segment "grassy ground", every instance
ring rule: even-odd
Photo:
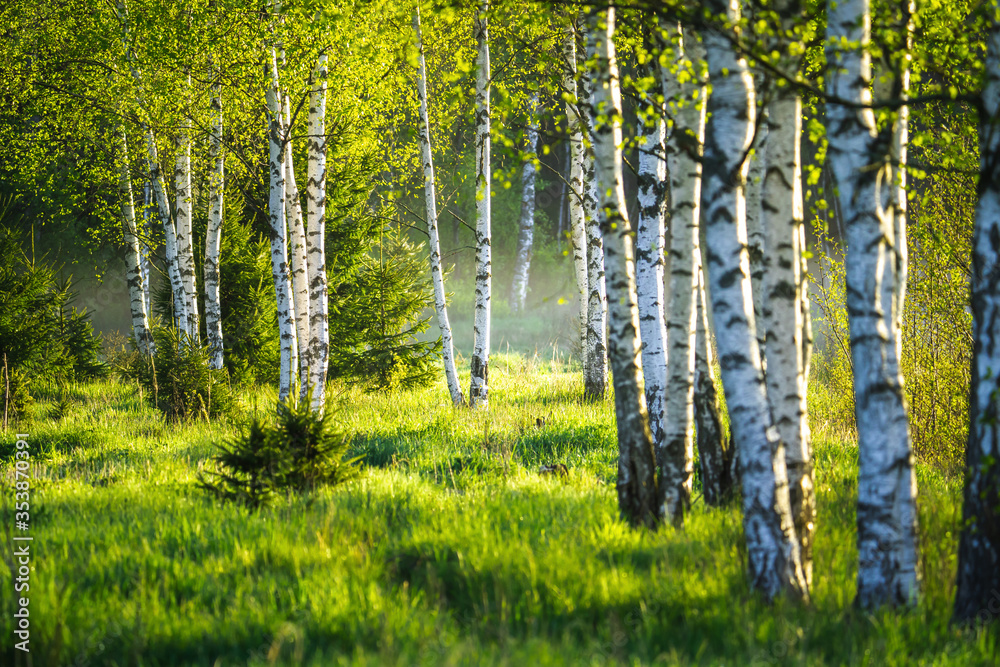
[[[244,393],[234,417],[222,424],[165,424],[133,386],[112,381],[40,393],[30,432],[32,489],[31,656],[34,665],[607,664],[979,665],[996,663],[997,639],[982,630],[961,632],[948,627],[953,588],[961,481],[933,469],[918,468],[925,593],[917,608],[905,613],[861,614],[854,609],[856,452],[851,445],[819,436],[816,446],[818,509],[814,602],[807,608],[781,603],[769,608],[749,594],[743,574],[744,550],[738,509],[708,510],[699,498],[685,530],[633,531],[618,520],[614,490],[615,442],[611,403],[583,404],[578,399],[582,379],[557,359],[501,355],[492,366],[490,411],[452,410],[442,385],[403,395],[373,396],[346,389],[337,395],[341,420],[367,465],[363,478],[346,486],[288,499],[257,513],[215,502],[194,485],[215,441],[231,434],[248,416],[270,412],[274,396],[266,390]],[[0,624],[0,663],[28,664],[11,649],[13,605],[9,550],[0,577],[4,615]],[[12,524],[14,437],[0,437],[0,466],[4,481],[0,514],[5,530]],[[536,470],[545,463],[566,463],[568,478],[542,477]]]

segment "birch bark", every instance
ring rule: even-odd
[[[130,166],[125,129],[121,126],[117,129],[118,139],[118,163],[122,218],[124,223],[124,238],[126,245],[126,276],[130,297],[130,306],[133,334],[140,354],[150,356],[154,350],[144,298],[143,280],[130,171]]]
[[[267,79],[266,98],[269,146],[269,212],[272,271],[276,296],[280,344],[279,401],[287,401],[293,390],[293,376],[298,363],[296,353],[296,332],[294,319],[292,287],[288,259],[286,224],[285,151],[283,146],[287,136],[283,126],[277,55],[273,43],[269,48],[264,74]]]
[[[621,515],[634,525],[656,526],[658,519],[656,510],[657,492],[655,474],[655,459],[642,385],[641,347],[631,231],[626,209],[622,176],[622,159],[621,103],[618,72],[613,37],[615,27],[615,10],[613,6],[604,13],[588,9],[588,52],[593,52],[594,70],[594,101],[596,122],[594,126],[594,152],[600,204],[598,214],[605,243],[608,278],[610,327],[608,339],[614,389],[619,451],[617,490]]]
[[[703,35],[713,92],[708,102],[711,121],[707,125],[703,172],[702,206],[705,214],[707,249],[707,271],[726,401],[742,468],[744,524],[751,587],[770,600],[784,592],[795,597],[808,598],[790,509],[783,444],[772,425],[755,331],[748,259],[744,191],[746,176],[745,153],[750,144],[755,112],[754,89],[745,61],[737,55],[732,42],[722,33],[711,31]],[[739,18],[739,7],[735,0],[711,0],[709,10],[735,24]]]
[[[800,98],[790,85],[777,85],[766,108],[768,133],[766,163],[761,192],[761,225],[764,237],[762,296],[762,312],[766,334],[767,386],[772,415],[785,449],[792,517],[801,547],[801,558],[807,585],[812,582],[812,550],[815,515],[811,445],[806,398],[808,378],[807,360],[811,337],[808,331],[808,300],[804,267],[805,256],[800,149],[802,108]],[[782,17],[781,36],[772,43],[772,49],[780,53],[788,53],[788,44],[783,35],[791,35],[801,10],[797,0],[780,0],[774,10]],[[782,67],[788,71],[795,67],[791,59],[786,59]]]
[[[586,358],[585,364],[584,391],[585,398],[596,400],[603,398],[607,388],[608,360],[608,307],[606,290],[604,237],[601,226],[604,215],[599,211],[602,198],[599,188],[596,164],[595,107],[595,92],[589,68],[583,66],[578,84],[581,117],[586,126],[583,134],[592,145],[592,149],[588,152],[583,175],[584,209],[586,223],[587,269],[588,288]],[[596,52],[598,37],[590,24],[584,32],[587,45],[587,58],[592,61]]]
[[[141,268],[144,302],[147,314],[152,317],[152,310],[150,282],[152,273],[152,266],[148,241],[151,237],[153,228],[153,197],[151,185],[147,179],[143,186],[143,197],[141,241]]]
[[[305,400],[308,396],[311,358],[308,344],[310,339],[310,300],[305,231],[299,193],[296,182],[290,128],[291,118],[289,97],[285,95],[283,101],[284,125],[286,132],[284,163],[285,175],[286,201],[285,209],[289,236],[289,254],[293,295],[293,305],[298,357],[298,376],[300,399]]]
[[[488,406],[488,371],[490,346],[491,284],[491,211],[490,104],[490,62],[487,13],[489,9],[489,2],[479,2],[474,25],[474,34],[478,45],[476,99],[476,180],[477,218],[476,235],[477,253],[476,298],[474,325],[474,346],[471,364],[470,407]]]
[[[418,90],[420,102],[420,116],[418,132],[422,153],[426,218],[428,227],[430,260],[436,312],[442,340],[442,355],[444,363],[446,381],[453,405],[458,406],[463,404],[464,400],[455,365],[452,331],[447,312],[447,305],[440,249],[432,148],[429,131],[428,103],[426,85],[426,71],[420,23],[419,7],[414,12],[414,28],[419,56],[418,71]]]
[[[533,252],[533,243],[535,212],[535,183],[536,179],[535,154],[539,130],[535,116],[538,104],[538,93],[534,92],[530,106],[531,119],[528,124],[525,151],[529,155],[522,168],[522,187],[519,232],[514,275],[511,291],[510,305],[513,313],[523,312],[526,301],[530,264]]]
[[[217,369],[223,368],[223,338],[220,293],[220,258],[224,197],[225,173],[225,160],[221,147],[223,123],[221,96],[221,85],[217,78],[212,87],[213,93],[211,103],[213,122],[210,134],[209,154],[212,170],[209,181],[209,206],[203,274],[205,290],[205,311],[206,333],[210,357],[210,367]]]
[[[658,91],[654,90],[642,103],[645,108],[640,111],[636,137],[639,151],[637,168],[638,198],[638,215],[635,252],[636,285],[645,398],[649,416],[649,424],[658,467],[661,472],[659,487],[662,505],[658,510],[661,518],[669,518],[676,527],[682,525],[684,514],[690,506],[690,494],[693,477],[693,458],[684,459],[685,451],[681,451],[679,457],[669,456],[666,447],[667,355],[666,342],[667,336],[664,313],[665,232],[666,225],[664,199],[666,192],[667,168],[664,143],[666,134],[664,109],[656,101]],[[642,78],[652,78],[657,86],[662,82],[660,69],[648,60],[637,68],[637,75]],[[657,51],[648,35],[645,40],[649,59]]]
[[[748,244],[747,242],[757,341],[761,355],[762,367],[767,371],[766,340],[766,322],[763,316],[764,278],[765,261],[764,256],[766,243],[762,222],[762,195],[764,180],[768,162],[768,123],[765,117],[753,131],[753,152],[749,159],[749,167],[746,190],[746,213]]]
[[[996,325],[1000,315],[1000,14],[995,3],[991,2],[984,84],[979,123],[980,158],[979,199],[977,206],[973,240],[971,300],[973,319],[974,351],[972,362],[972,384],[970,400],[970,426],[966,453],[967,477],[963,510],[963,527],[960,543],[954,619],[962,623],[995,621],[999,612],[997,596],[1000,587],[1000,424],[997,396],[1000,392],[1000,331]]]
[[[846,286],[854,377],[855,405],[859,445],[858,526],[859,565],[856,604],[863,608],[914,603],[918,592],[915,498],[916,489],[901,379],[892,361],[895,346],[886,324],[886,307],[882,281],[893,277],[885,274],[886,263],[892,261],[887,247],[893,236],[893,218],[885,213],[880,201],[879,181],[885,182],[885,152],[877,135],[872,109],[856,106],[870,103],[869,13],[867,0],[841,0],[828,3],[827,44],[827,91],[834,99],[827,103],[828,160],[838,185],[840,206],[847,228]]]
[[[588,160],[584,138],[586,122],[581,114],[590,106],[582,104],[583,88],[577,84],[578,71],[576,42],[578,33],[578,21],[574,18],[565,30],[563,52],[564,67],[563,76],[563,88],[571,99],[566,102],[566,110],[570,150],[570,177],[569,214],[574,267],[579,303],[579,339],[585,378],[587,374],[586,366],[588,359],[588,319],[589,295],[586,220],[586,200],[584,179]]]
[[[329,359],[329,345],[328,294],[325,249],[325,215],[326,199],[327,143],[325,122],[327,91],[327,54],[320,54],[313,75],[310,95],[308,153],[308,180],[306,189],[307,245],[307,258],[310,298],[309,346],[311,362],[309,382],[312,387],[311,406],[314,412],[321,413],[325,404],[325,390]]]
[[[704,55],[699,42],[692,33],[682,34],[678,26],[672,26],[666,32],[677,50],[677,74],[671,73],[668,66],[661,69],[663,94],[675,123],[666,143],[667,172],[671,206],[670,285],[670,305],[667,326],[667,383],[664,420],[664,444],[658,454],[660,471],[661,515],[679,518],[679,499],[689,498],[693,468],[695,398],[696,308],[700,267],[700,215],[701,161],[705,122],[705,81],[700,75]],[[701,452],[701,467],[705,499],[713,504],[718,497],[715,452]],[[714,409],[717,401],[713,384],[710,388],[698,387],[703,391],[711,391],[711,404]],[[704,426],[706,438],[713,426],[711,422]],[[716,407],[714,426],[718,430],[718,413]],[[710,368],[702,375],[710,376]],[[684,83],[679,80],[683,71]]]
[[[196,346],[200,343],[200,332],[196,282],[196,273],[193,250],[191,174],[191,143],[189,121],[185,118],[178,133],[174,175],[177,254],[186,308],[187,322],[186,332]],[[187,88],[190,88],[190,76],[188,76]]]

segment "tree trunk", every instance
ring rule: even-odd
[[[418,73],[418,89],[420,104],[420,116],[418,128],[418,134],[422,152],[426,217],[428,226],[430,261],[436,311],[442,340],[442,355],[444,363],[446,380],[453,405],[460,406],[465,402],[458,378],[455,363],[452,331],[448,317],[441,256],[437,213],[432,146],[429,133],[429,125],[425,62],[420,24],[419,7],[414,12],[414,28],[419,56]]]
[[[178,132],[174,174],[175,192],[175,205],[177,253],[186,307],[187,323],[186,331],[194,345],[200,345],[199,318],[197,300],[196,273],[193,249],[194,244],[192,226],[192,208],[193,194],[191,188],[191,146],[190,129],[186,120]]]
[[[569,134],[570,158],[570,175],[569,214],[574,267],[579,303],[579,338],[584,375],[587,376],[588,324],[589,292],[584,178],[588,162],[587,151],[583,138],[586,127],[582,114],[589,105],[582,102],[583,92],[577,81],[578,73],[583,74],[578,68],[576,42],[578,30],[576,18],[565,29],[563,56],[564,60],[563,89],[571,99],[566,102],[567,126]]]
[[[308,271],[306,251],[306,237],[299,193],[296,182],[290,130],[286,129],[288,133],[285,146],[286,214],[290,242],[289,249],[289,257],[291,261],[291,273],[298,360],[298,376],[300,399],[304,400],[308,398],[311,357],[308,344],[310,339],[310,299]],[[285,121],[285,127],[290,128],[291,118],[289,97],[285,95],[283,100]]]
[[[282,121],[281,95],[276,51],[272,44],[264,73],[268,80],[266,95],[269,146],[269,212],[272,271],[276,296],[280,344],[279,401],[287,401],[293,392],[293,376],[298,363],[296,355],[296,332],[294,319],[292,285],[288,261],[286,222],[285,154],[284,145],[286,134]]]
[[[474,34],[478,45],[476,95],[476,192],[477,210],[476,243],[477,250],[476,299],[474,325],[474,346],[471,364],[470,407],[488,406],[488,372],[490,345],[491,285],[491,225],[490,90],[490,66],[487,13],[489,9],[489,2],[479,2],[474,25]]]
[[[163,227],[165,243],[165,260],[172,293],[175,323],[178,331],[185,332],[189,331],[188,318],[188,305],[185,293],[179,257],[176,230],[172,218],[161,169],[159,164],[155,138],[151,129],[146,126],[147,164],[155,198],[157,203],[157,213]]]
[[[601,197],[599,193],[595,147],[586,153],[583,177],[584,209],[586,228],[588,295],[587,314],[587,336],[585,350],[584,397],[591,400],[600,400],[606,392],[608,368],[608,309],[606,289],[604,240],[601,224],[604,217],[598,208]],[[595,145],[595,92],[592,85],[590,68],[582,67],[578,85],[581,122],[586,124],[584,133]],[[588,25],[584,32],[587,43],[587,58],[591,61],[596,45],[597,36],[592,34],[592,26]]]
[[[709,332],[708,307],[700,251],[696,255],[695,284],[696,288],[695,303],[696,332],[695,343],[694,406],[694,419],[696,426],[696,442],[698,450],[703,492],[706,504],[711,507],[720,507],[732,496],[737,478],[735,467],[735,449],[723,427],[715,383],[714,356]]]
[[[675,124],[666,144],[667,173],[671,206],[671,228],[670,309],[667,327],[667,389],[665,393],[664,438],[658,453],[660,472],[661,513],[675,523],[683,520],[683,510],[689,502],[693,474],[696,328],[696,303],[701,262],[699,233],[700,217],[701,160],[705,124],[704,83],[700,76],[703,51],[694,35],[682,35],[676,25],[666,31],[677,45],[677,56],[686,77],[684,83],[666,67],[661,68],[662,89]],[[700,456],[705,499],[714,505],[719,495],[715,448]],[[711,415],[705,414],[719,428],[714,384],[711,390]],[[711,381],[709,369],[704,374]],[[711,429],[711,421],[704,428]]]
[[[753,152],[749,159],[749,168],[746,191],[747,242],[755,322],[757,323],[756,336],[766,377],[767,364],[766,347],[767,334],[765,317],[763,317],[764,275],[765,262],[764,255],[766,244],[762,222],[762,192],[768,165],[768,123],[766,117],[755,128],[753,138]]]
[[[886,310],[882,281],[894,277],[882,274],[886,262],[891,261],[887,240],[893,239],[893,216],[882,211],[878,181],[886,178],[884,169],[872,170],[869,165],[883,163],[887,153],[876,131],[873,111],[831,101],[827,105],[828,159],[838,185],[840,206],[847,227],[846,286],[853,365],[856,419],[859,441],[858,530],[859,567],[856,604],[863,608],[914,603],[918,592],[915,497],[916,491],[906,412],[898,366],[892,363],[895,345],[885,324]],[[842,0],[828,5],[827,90],[834,97],[857,105],[870,103],[869,17],[867,0]]]
[[[755,328],[750,282],[744,195],[746,168],[744,155],[750,143],[755,112],[754,91],[745,60],[739,58],[731,41],[724,35],[710,30],[703,35],[713,92],[708,102],[710,119],[706,133],[702,203],[706,224],[708,276],[724,390],[732,429],[742,468],[744,523],[751,588],[771,599],[784,592],[798,598],[808,598],[790,509],[783,444],[772,427]],[[740,18],[736,1],[713,0],[708,8],[716,14],[727,14],[733,23]]]
[[[635,251],[636,284],[645,396],[649,417],[649,424],[658,467],[661,472],[658,511],[661,518],[667,517],[676,527],[682,525],[684,513],[689,509],[693,470],[693,451],[667,452],[665,404],[667,385],[667,334],[664,315],[665,217],[664,197],[666,193],[667,167],[665,153],[665,111],[656,101],[657,92],[654,88],[648,98],[643,101],[637,129],[638,157],[638,218]],[[647,60],[637,71],[638,76],[661,82],[660,70]],[[653,54],[656,50],[647,34],[646,53]]]
[[[619,453],[617,489],[621,515],[634,525],[656,526],[658,521],[656,508],[657,496],[654,453],[642,385],[642,364],[640,356],[639,317],[636,299],[635,272],[630,226],[626,209],[622,176],[622,133],[620,124],[621,108],[618,71],[613,40],[615,12],[613,6],[604,13],[588,9],[588,55],[594,63],[594,103],[597,121],[594,126],[594,150],[598,189],[601,196],[599,210],[600,225],[606,244],[606,267],[608,278],[610,327],[608,342],[614,387]]]
[[[322,54],[318,58],[312,81],[309,112],[308,163],[308,178],[306,190],[307,244],[307,258],[310,298],[309,343],[311,365],[308,380],[312,388],[311,407],[314,412],[321,413],[325,405],[325,390],[329,359],[329,346],[328,295],[325,250],[325,228],[327,144],[325,121],[327,90],[327,55]]]
[[[528,125],[525,152],[529,155],[522,168],[522,188],[518,243],[516,253],[516,261],[510,301],[511,311],[515,313],[523,312],[525,308],[531,257],[533,253],[533,243],[535,208],[535,183],[536,179],[535,154],[538,137],[538,124],[535,115],[538,104],[538,93],[534,92],[530,111],[531,119]]]
[[[806,365],[811,335],[807,333],[809,303],[807,298],[803,263],[805,254],[800,149],[802,111],[800,98],[790,86],[776,87],[767,108],[767,162],[761,194],[761,225],[764,236],[762,310],[767,336],[766,356],[768,396],[774,423],[784,444],[792,516],[800,546],[803,571],[808,586],[812,581],[812,550],[815,515],[815,500],[807,401],[808,375]],[[784,17],[782,29],[789,34],[794,27],[798,4],[796,0],[784,0],[776,11]],[[788,53],[788,45],[782,37],[772,45],[780,53]],[[795,63],[785,60],[784,67],[791,69]]]
[[[124,222],[124,238],[126,245],[126,275],[130,298],[130,307],[133,333],[139,352],[144,356],[151,356],[154,351],[154,344],[150,329],[145,302],[139,243],[137,231],[127,143],[127,136],[123,125],[117,128],[119,145],[118,156],[119,182],[122,218]]]
[[[213,124],[210,136],[209,156],[212,168],[209,184],[209,205],[204,264],[205,310],[206,334],[210,356],[210,364],[212,368],[219,369],[223,368],[223,338],[220,293],[220,254],[224,205],[225,161],[221,147],[223,123],[221,99],[221,86],[217,80],[213,85],[213,96],[211,102],[213,117]]]
[[[144,302],[146,311],[151,319],[152,315],[151,288],[152,265],[148,241],[151,237],[153,228],[152,218],[153,214],[153,200],[152,187],[148,179],[143,186],[143,196],[141,244],[141,270]]]
[[[966,452],[967,478],[963,510],[963,528],[960,541],[956,596],[954,616],[956,622],[986,624],[995,621],[1000,613],[1000,448],[1000,423],[997,396],[1000,391],[1000,333],[995,324],[1000,316],[1000,172],[1000,16],[992,6],[987,44],[985,85],[983,90],[979,133],[980,141],[980,167],[979,192],[973,240],[971,300],[973,318],[974,352],[971,366],[970,425]]]

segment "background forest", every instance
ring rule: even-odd
[[[622,2],[612,9],[559,3],[300,0],[275,3],[58,0],[0,6],[0,320],[4,591],[16,582],[14,497],[22,451],[31,451],[31,654],[15,649],[17,596],[5,594],[0,653],[11,664],[995,664],[999,574],[964,582],[981,592],[961,608],[959,539],[976,525],[962,499],[973,471],[996,477],[990,456],[969,459],[970,424],[993,424],[969,402],[994,376],[973,370],[987,324],[976,330],[969,282],[992,274],[972,260],[992,176],[988,151],[1000,45],[996,3],[883,1],[706,3]],[[839,161],[847,152],[836,119],[866,114],[896,195],[879,195],[878,215],[903,221],[895,239],[877,241],[896,276],[881,284],[889,347],[896,335],[909,471],[914,587],[865,595],[865,563],[893,560],[906,523],[870,557],[865,552],[865,418],[859,410],[848,241],[858,218]],[[727,362],[726,293],[709,266],[725,246],[717,211],[734,210],[733,235],[745,280],[762,397],[778,395],[777,327],[768,328],[778,255],[767,236],[769,189],[784,139],[795,134],[793,252],[799,321],[800,428],[811,501],[792,496],[784,543],[795,555],[782,585],[784,555],[761,574],[750,509],[756,486],[742,403]],[[746,150],[716,139],[740,79],[750,89]],[[657,362],[645,328],[629,394],[617,361],[646,326],[651,283],[663,332]],[[678,303],[685,301],[691,372],[677,385],[667,351]],[[621,475],[646,450],[657,504],[645,512]],[[871,61],[857,101],[848,102],[831,62],[855,54]],[[674,162],[687,151],[698,166],[693,238]],[[986,486],[981,524],[995,548],[998,505]],[[795,98],[796,130],[782,132],[774,104]],[[772,491],[797,473],[774,448],[774,435]],[[698,137],[689,118],[708,109]],[[686,270],[689,296],[671,286]],[[739,180],[739,205],[724,199]],[[690,397],[674,413],[670,394]]]

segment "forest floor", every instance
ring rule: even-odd
[[[249,417],[269,413],[275,396],[268,388],[244,391],[232,416],[218,423],[166,423],[133,385],[112,380],[38,391],[31,422],[20,425],[31,451],[31,592],[13,595],[11,543],[5,533],[0,573],[4,611],[0,625],[0,663],[27,664],[27,656],[12,649],[14,597],[29,596],[32,665],[479,665],[614,664],[972,665],[997,664],[996,632],[949,628],[954,588],[962,480],[925,465],[918,467],[923,597],[910,612],[862,613],[851,608],[855,587],[856,448],[818,431],[815,451],[818,504],[813,601],[807,608],[783,601],[768,607],[747,590],[740,510],[707,508],[698,494],[685,529],[631,530],[618,517],[615,492],[616,450],[612,402],[582,403],[580,374],[553,356],[498,355],[493,361],[489,410],[452,410],[443,386],[384,396],[334,388],[340,422],[366,466],[361,478],[344,486],[284,499],[257,513],[214,500],[196,485],[216,442],[234,434]],[[13,533],[15,436],[0,436],[1,532]],[[565,463],[566,477],[541,476],[540,465]]]

